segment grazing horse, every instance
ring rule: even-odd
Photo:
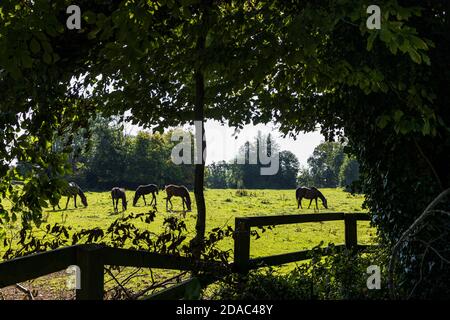
[[[154,205],[156,208],[156,198],[155,193],[158,194],[158,189],[157,185],[153,184],[149,184],[147,185],[141,185],[136,189],[135,194],[133,201],[133,206],[136,206],[137,202],[142,195],[145,204],[146,206],[146,202],[145,195],[152,193],[152,199],[150,203],[151,206],[154,201]]]
[[[317,198],[320,198],[324,207],[328,210],[327,202],[326,198],[323,195],[317,188],[313,187],[308,188],[306,187],[298,187],[296,190],[296,197],[298,205],[298,208],[302,208],[301,201],[303,198],[310,199],[310,202],[308,208],[309,209],[313,200],[315,200],[316,205],[316,209],[320,209],[318,207],[318,203]]]
[[[74,205],[76,209],[77,207],[76,201],[78,195],[79,196],[80,196],[81,201],[84,206],[86,207],[88,206],[87,199],[85,195],[79,186],[74,182],[70,182],[67,187],[62,190],[61,195],[64,196],[68,196],[67,200],[65,210],[67,210],[70,199],[72,196],[74,199]],[[55,205],[57,205],[59,209],[61,209],[59,205],[59,200],[57,203],[53,203],[53,210],[55,210]]]
[[[111,195],[113,203],[114,211],[117,212],[118,212],[118,202],[120,198],[122,201],[122,207],[123,211],[127,210],[127,205],[126,194],[125,189],[117,187],[114,187],[111,191]]]
[[[183,207],[183,211],[185,211],[185,202],[189,212],[190,210],[191,212],[191,200],[188,189],[184,186],[170,185],[165,186],[165,188],[167,194],[166,201],[166,211],[168,211],[168,203],[170,203],[172,210],[173,206],[173,205],[170,199],[174,196],[177,196],[182,198]]]

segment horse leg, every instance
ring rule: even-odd
[[[70,196],[68,196],[66,204],[65,210],[67,210],[70,199]]]
[[[166,211],[169,211],[168,206],[168,204],[170,200],[170,196],[167,196],[166,199]]]
[[[182,198],[183,212],[185,212],[185,199],[183,196]]]
[[[74,204],[75,208],[77,208],[76,201],[77,195],[74,195]]]
[[[311,199],[309,204],[308,209],[310,209],[311,204],[313,200],[314,199]]]
[[[185,218],[186,216],[186,212],[184,204],[185,200],[184,202],[184,198],[182,198],[183,206],[182,217]],[[187,202],[186,205],[187,207]]]
[[[300,198],[297,198],[297,205],[298,203],[297,209],[301,208],[300,207]]]
[[[146,202],[145,195],[142,196],[143,198],[145,206],[146,204],[147,206]]]
[[[150,205],[152,205],[154,202],[154,207],[156,207],[156,197],[154,191],[152,194],[152,200]]]
[[[153,193],[154,202],[153,206],[156,211],[157,209],[157,200],[155,194]]]
[[[316,197],[315,201],[316,205],[316,209],[318,210],[319,209],[318,205],[318,201]]]

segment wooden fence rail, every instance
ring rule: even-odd
[[[85,300],[103,300],[104,288],[104,265],[184,270],[207,271],[214,271],[222,276],[226,275],[223,265],[218,262],[194,261],[189,258],[127,249],[113,248],[96,244],[85,244],[67,247],[17,258],[0,263],[0,288],[12,285],[63,270],[72,265],[78,266],[81,271],[81,289],[76,290],[76,299]],[[233,271],[243,274],[262,265],[276,265],[308,259],[310,250],[250,259],[250,227],[329,221],[343,220],[345,227],[345,245],[336,246],[340,248],[357,249],[363,247],[357,244],[357,220],[369,220],[369,216],[364,214],[325,213],[323,214],[309,214],[236,218],[235,222],[234,255]],[[149,298],[155,299],[171,299],[183,297],[186,289],[193,280],[189,279],[173,287],[160,291]],[[210,283],[218,278],[213,278],[202,281],[205,284]],[[216,272],[221,269],[225,272]]]
[[[291,215],[263,216],[239,218],[235,219],[234,263],[234,270],[239,273],[243,274],[247,273],[250,269],[258,268],[262,265],[273,266],[308,259],[310,255],[310,250],[307,250],[283,254],[250,259],[250,235],[251,227],[255,227],[272,226],[290,224],[344,220],[345,236],[345,244],[336,246],[339,249],[344,248],[351,249],[361,249],[365,247],[357,244],[357,220],[370,220],[369,214],[360,213],[356,214],[334,213],[324,213],[322,214],[307,214]]]

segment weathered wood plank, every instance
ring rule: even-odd
[[[355,249],[357,246],[357,222],[356,217],[350,215],[346,215],[345,218],[345,244],[348,250],[349,249]]]
[[[81,274],[81,288],[76,290],[76,300],[103,300],[104,290],[104,271],[103,254],[104,246],[92,244],[90,245],[80,245],[77,249],[76,257],[77,257],[76,265],[80,268]]]
[[[173,286],[169,287],[149,296],[144,297],[143,300],[171,300],[182,299],[185,295],[187,288],[191,285],[196,281],[199,281],[195,278],[191,278],[186,280],[185,280]]]
[[[305,260],[310,259],[310,255],[313,250],[304,250],[300,251],[289,253],[269,256],[257,258],[250,259],[249,266],[252,270],[258,268],[262,266],[269,266],[280,265],[293,262]],[[336,245],[335,248],[340,249],[345,248],[345,245]]]
[[[241,274],[246,274],[249,268],[250,246],[250,226],[248,222],[248,219],[236,218],[235,221],[234,246],[234,263],[233,270]]]
[[[263,216],[240,218],[238,219],[246,220],[248,225],[252,227],[257,226],[279,225],[288,224],[331,221],[344,220],[345,216],[349,216],[353,217],[357,220],[370,220],[370,216],[365,213],[358,213],[346,214],[342,212],[335,213],[325,213],[309,214],[287,215]]]
[[[141,267],[154,268],[174,269],[181,270],[189,270],[193,264],[192,260],[184,257],[179,257],[166,255],[138,250],[132,250],[116,248],[105,248],[104,253],[104,261],[106,265]]]
[[[287,215],[266,216],[250,217],[246,218],[248,225],[252,226],[262,226],[275,225],[292,224],[301,223],[316,222],[327,221],[344,220],[344,213],[320,213],[318,214],[309,214]]]
[[[143,300],[168,300],[183,299],[186,295],[186,291],[190,285],[195,283],[195,281],[199,281],[202,288],[204,288],[210,284],[215,282],[227,274],[225,273],[218,276],[204,276],[193,278],[188,279],[181,282],[175,285],[150,295],[140,298]]]
[[[204,271],[213,270],[221,266],[219,263],[207,262],[196,262],[190,258],[170,255],[166,255],[139,250],[133,250],[107,247],[103,249],[103,261],[105,265],[127,266],[134,267],[155,268],[179,270],[197,270]]]
[[[76,251],[77,245],[68,247],[57,249],[46,252],[39,253],[17,258],[1,263],[0,264],[0,288],[15,284],[21,282],[33,279],[49,274],[66,269],[70,265],[76,264]]]

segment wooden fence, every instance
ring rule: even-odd
[[[337,248],[358,249],[362,249],[367,246],[357,244],[357,220],[370,220],[369,214],[322,213],[324,214],[308,214],[290,215],[268,216],[263,216],[240,218],[235,219],[234,263],[234,271],[244,274],[250,270],[263,265],[268,266],[279,265],[291,262],[299,261],[308,259],[310,255],[310,250],[306,250],[283,254],[250,259],[250,231],[251,227],[258,227],[317,222],[344,220],[345,236],[345,244],[336,246]]]
[[[0,264],[0,288],[12,285],[63,270],[72,265],[78,266],[81,271],[81,289],[76,291],[76,299],[85,300],[103,300],[104,288],[104,265],[182,270],[210,271],[216,271],[223,266],[219,263],[200,261],[196,262],[188,258],[154,253],[143,251],[114,248],[96,244],[86,244],[67,247],[13,259]],[[325,213],[323,214],[309,214],[236,218],[234,244],[234,262],[231,269],[243,274],[262,265],[277,265],[307,259],[309,250],[260,258],[250,259],[250,227],[343,220],[345,225],[345,247],[352,249],[362,248],[357,243],[357,220],[369,220],[369,216],[364,214]],[[187,288],[193,280],[189,279],[149,297],[153,299],[171,299],[183,297]],[[205,281],[204,284],[211,282],[215,280]],[[225,271],[221,276],[226,275]]]

